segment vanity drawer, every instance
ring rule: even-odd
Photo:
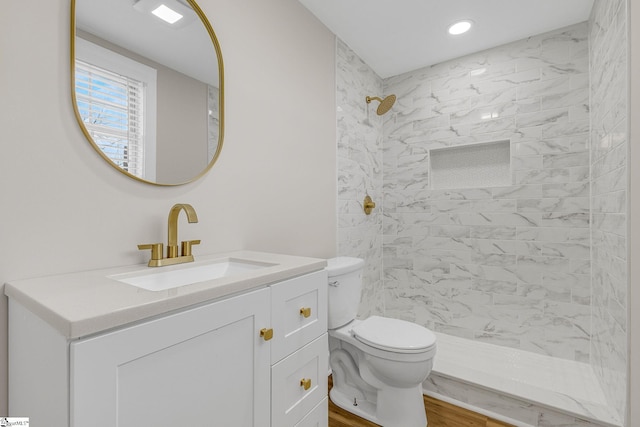
[[[296,423],[295,427],[328,427],[328,397],[325,397],[314,409],[297,424]]]
[[[297,424],[327,396],[328,390],[327,380],[328,364],[328,335],[325,333],[314,341],[276,364],[272,368],[271,392],[272,400],[272,426],[285,427],[291,427]]]
[[[272,324],[274,335],[271,346],[271,357],[272,363],[277,362],[315,339],[327,331],[327,272],[323,270],[275,284],[271,286]]]

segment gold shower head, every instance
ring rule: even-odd
[[[378,115],[382,115],[386,113],[391,109],[394,104],[396,100],[396,95],[392,94],[382,99],[378,97],[373,97],[367,96],[366,99],[367,104],[371,103],[372,99],[381,102],[376,111]]]

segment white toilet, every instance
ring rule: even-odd
[[[330,360],[333,378],[333,387],[330,393],[331,400],[340,407],[363,418],[386,427],[425,427],[427,423],[422,394],[422,383],[430,373],[436,351],[436,337],[430,330],[411,322],[376,316],[361,320],[355,319],[361,297],[363,260],[358,258],[339,257],[328,260],[328,317]]]

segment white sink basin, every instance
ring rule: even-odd
[[[276,265],[232,258],[228,258],[197,263],[180,264],[175,266],[151,268],[143,271],[107,276],[111,279],[151,291],[159,291],[202,282],[244,274],[256,270]]]

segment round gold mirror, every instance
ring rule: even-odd
[[[112,166],[133,179],[153,184],[167,186],[188,183],[202,176],[213,166],[221,151],[223,139],[223,65],[220,46],[208,20],[194,0],[71,0],[71,63],[72,97],[76,117],[83,132],[96,151]]]

